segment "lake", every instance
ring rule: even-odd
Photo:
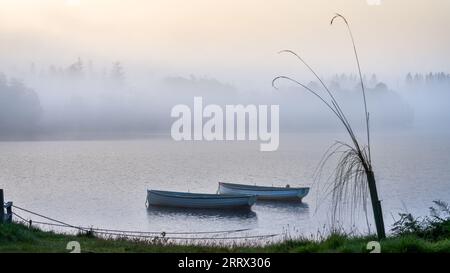
[[[74,225],[115,229],[174,232],[187,231],[211,231],[241,229],[250,229],[244,234],[255,235],[288,233],[292,235],[316,235],[325,232],[330,225],[330,200],[325,198],[326,172],[335,166],[331,163],[325,170],[324,179],[318,183],[313,180],[314,171],[327,148],[337,139],[347,140],[345,136],[331,133],[281,134],[279,150],[275,152],[259,152],[259,142],[176,142],[165,136],[151,136],[140,139],[109,140],[49,141],[19,141],[0,142],[0,187],[5,190],[5,199],[23,207]],[[450,201],[450,135],[445,133],[438,134],[410,132],[373,134],[373,161],[387,229],[391,226],[398,213],[407,211],[417,215],[426,215],[433,200]],[[146,189],[155,189],[212,193],[216,192],[218,181],[280,186],[311,186],[311,191],[302,204],[276,203],[266,202],[255,205],[250,212],[229,212],[146,209]],[[345,229],[361,233],[368,232],[364,215],[357,209],[352,220],[349,213],[341,218],[341,224]],[[31,216],[16,209],[17,213],[27,218]]]

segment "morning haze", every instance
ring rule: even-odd
[[[281,49],[291,49],[301,54],[336,90],[357,124],[361,122],[360,94],[357,90],[356,69],[350,42],[342,24],[330,26],[329,19],[336,12],[344,13],[352,25],[369,91],[374,128],[413,128],[419,124],[430,124],[427,120],[448,116],[445,103],[437,110],[433,101],[448,100],[448,94],[442,91],[448,88],[448,76],[450,57],[446,52],[450,45],[448,33],[450,3],[446,1],[420,1],[386,0],[375,6],[363,0],[327,1],[206,1],[202,0],[138,1],[73,0],[47,1],[0,1],[0,87],[3,91],[1,128],[2,134],[27,135],[54,132],[156,132],[169,133],[171,123],[170,108],[179,103],[190,104],[194,96],[203,96],[207,103],[280,104],[280,131],[333,129],[336,125],[333,119],[314,98],[289,84],[283,84],[278,92],[271,87],[271,80],[279,74],[289,75],[315,87],[314,79],[294,57],[276,54]],[[436,84],[415,82],[414,88],[405,81],[407,73],[426,75],[445,72]],[[21,90],[23,99],[15,99],[13,90]]]

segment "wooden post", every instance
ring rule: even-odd
[[[12,210],[13,202],[7,202],[6,207],[6,217],[5,222],[10,224],[11,222],[12,224],[12,217],[13,215]]]
[[[378,196],[374,174],[371,170],[367,174],[368,183],[371,199],[372,206],[373,210],[375,223],[378,237],[380,240],[385,238],[385,230],[382,212],[381,203],[379,199],[378,200]]]
[[[4,220],[5,217],[3,216],[5,215],[4,212],[4,194],[3,189],[0,189],[0,224],[3,224]]]

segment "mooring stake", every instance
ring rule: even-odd
[[[1,206],[0,213],[0,224],[4,224],[3,223],[5,219],[4,206],[4,193],[3,189],[0,189],[0,202]]]

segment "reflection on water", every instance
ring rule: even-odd
[[[264,200],[260,200],[255,204],[259,207],[261,207],[267,209],[271,209],[275,210],[279,213],[286,213],[305,214],[309,214],[309,206],[307,203],[299,201],[292,200],[288,201],[274,201]]]
[[[153,206],[149,206],[148,210],[148,216],[153,219],[160,217],[166,218],[169,217],[182,217],[209,218],[213,218],[234,220],[238,220],[240,219],[245,220],[257,217],[256,213],[249,209],[241,208],[243,209],[229,209],[225,210],[217,209],[195,209],[183,208],[167,207]]]
[[[211,209],[197,209],[151,206],[147,210],[149,225],[165,227],[164,231],[178,230],[182,229],[200,231],[209,231],[229,229],[249,229],[254,230],[259,228],[261,224],[267,221],[275,224],[279,222],[283,219],[289,218],[293,222],[309,219],[309,204],[298,201],[259,201],[250,209],[235,209],[231,210]],[[272,216],[268,219],[265,219],[267,214]]]
[[[236,229],[255,229],[258,224],[257,214],[253,211],[249,209],[221,210],[211,209],[196,209],[176,208],[151,206],[147,209],[147,213],[149,225],[157,227],[167,232],[174,231],[190,231],[201,232]]]

